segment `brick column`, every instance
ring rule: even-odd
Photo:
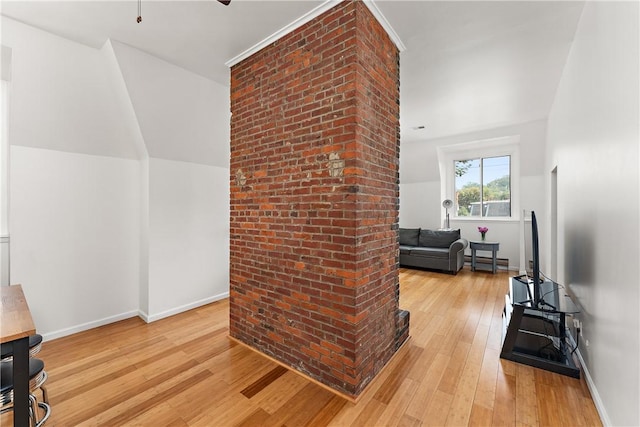
[[[399,53],[389,37],[362,2],[346,1],[231,68],[231,163],[230,332],[231,336],[349,396],[359,394],[408,336],[408,316],[400,314],[397,254],[399,131]]]

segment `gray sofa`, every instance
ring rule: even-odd
[[[426,268],[446,271],[452,274],[456,274],[464,266],[464,251],[468,245],[468,241],[460,236],[460,230],[434,230],[415,228],[411,229],[401,228],[399,230],[399,262],[401,266]]]

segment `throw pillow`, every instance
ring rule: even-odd
[[[418,246],[419,240],[420,228],[415,229],[411,229],[399,228],[399,244],[409,246]]]
[[[460,238],[460,230],[426,230],[422,229],[424,230],[420,230],[419,239],[419,246],[427,247],[442,248],[449,248],[452,243]]]

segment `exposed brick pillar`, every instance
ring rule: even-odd
[[[399,53],[391,40],[363,3],[346,1],[231,68],[231,163],[230,332],[231,336],[347,395],[358,395],[386,363],[408,335],[408,317],[398,309],[399,290],[397,256],[399,133]]]

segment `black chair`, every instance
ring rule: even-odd
[[[40,334],[36,334],[29,336],[29,353],[30,357],[34,357],[41,349],[43,338]],[[14,343],[10,342],[0,344],[0,359],[2,362],[9,361],[13,360],[13,344]]]
[[[32,357],[29,361],[29,388],[30,392],[29,399],[29,414],[33,427],[39,427],[43,425],[51,415],[51,411],[46,390],[44,384],[47,378],[47,374],[44,368],[44,361]],[[13,410],[13,393],[14,389],[13,378],[13,361],[0,362],[0,414],[12,410]],[[39,389],[42,394],[42,400],[40,403],[33,393]],[[43,416],[38,420],[38,415],[39,409],[43,409]]]

